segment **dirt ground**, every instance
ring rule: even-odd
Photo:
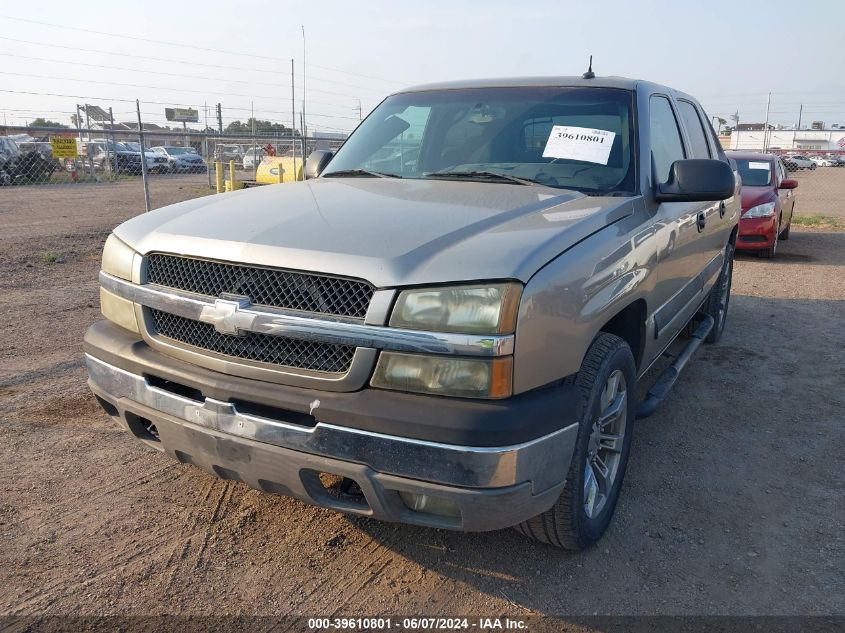
[[[794,230],[775,261],[739,256],[727,329],[722,343],[700,349],[664,405],[653,417],[638,424],[622,499],[609,533],[595,549],[575,555],[534,543],[511,530],[482,534],[461,534],[352,518],[214,478],[149,450],[113,425],[87,390],[81,356],[82,332],[99,317],[96,276],[102,242],[112,227],[142,209],[142,190],[132,182],[110,187],[91,185],[28,192],[21,188],[0,190],[0,577],[0,614],[256,614],[271,615],[618,614],[779,615],[845,614],[845,511],[843,507],[845,436],[845,233]],[[173,180],[154,182],[152,193],[158,205],[203,193],[195,184]]]

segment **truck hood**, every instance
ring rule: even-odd
[[[143,254],[163,252],[366,279],[378,287],[476,280],[505,279],[528,280],[538,269],[571,246],[632,212],[636,198],[589,197],[577,192],[539,186],[409,179],[353,178],[322,178],[314,180],[255,188],[183,202],[131,219],[114,230],[118,237]]]

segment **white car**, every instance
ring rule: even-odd
[[[250,147],[245,153],[243,157],[243,168],[246,170],[251,169],[255,169],[267,153],[263,148],[259,147],[254,148]]]
[[[810,158],[817,166],[822,167],[830,167],[837,166],[837,161],[832,159],[821,156],[815,156]]]
[[[790,156],[784,156],[782,162],[788,171],[793,171],[805,169],[813,170],[817,168],[817,164],[809,158],[803,155],[792,155]]]

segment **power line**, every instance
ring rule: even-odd
[[[177,47],[229,55],[236,55],[279,62],[286,59],[237,51],[230,51],[188,44],[122,34],[113,33],[52,23],[6,15],[0,15],[0,18],[42,26],[75,31],[118,38]],[[399,84],[404,83],[390,79],[350,72],[330,67],[309,64],[310,66],[344,74],[354,75],[388,83]]]
[[[175,63],[219,69],[246,72],[255,72],[280,75],[287,77],[291,74],[283,71],[204,63],[190,60],[182,60],[147,56],[96,49],[92,49],[79,47],[0,36],[0,40],[29,44],[42,47],[50,47],[83,52],[111,55],[167,63]],[[384,90],[324,78],[317,76],[309,75],[309,79],[345,86],[367,91],[385,94]],[[44,61],[54,62],[59,60],[49,59]],[[302,73],[294,73],[298,77],[302,77]],[[9,52],[0,54],[12,56]]]
[[[153,70],[148,70],[73,61],[57,60],[0,52],[0,56],[3,56],[42,62],[67,64],[75,66],[84,66],[94,68],[151,74],[155,75],[213,81],[221,81],[231,83],[287,88],[289,84],[258,82],[247,80],[227,79],[189,74],[175,73]],[[357,99],[358,95],[353,95],[311,88],[310,91],[321,93]],[[332,106],[336,104],[309,100],[313,103]]]

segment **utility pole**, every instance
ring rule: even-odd
[[[253,180],[257,180],[258,157],[257,152],[256,129],[256,121],[254,111],[254,102],[251,102],[251,129],[253,140],[253,147],[252,151],[254,172],[253,175]]]
[[[221,103],[218,103],[216,107],[218,123],[218,130],[220,135],[224,134],[223,133],[222,110]]]
[[[296,156],[295,133],[295,124],[296,120],[295,115],[295,98],[294,75],[294,59],[291,57],[291,102],[292,110],[291,112],[292,116],[291,139],[292,143],[293,165],[294,174],[292,179],[296,180]]]
[[[357,100],[358,103],[357,108],[359,116],[359,123],[362,119],[362,108],[360,99]]]
[[[306,59],[305,55],[306,51],[306,45],[304,25],[301,26],[302,31],[303,47],[303,70],[302,74],[303,80],[303,90],[301,114],[301,133],[303,137],[307,136],[305,124],[306,100],[307,96],[306,85],[306,68],[305,63]]]
[[[803,104],[800,104],[799,110],[798,123],[797,121],[796,131],[793,132],[791,147],[791,149],[795,149],[795,138],[797,134],[797,131],[801,129],[801,123],[803,108]]]
[[[771,93],[768,93],[766,108],[766,113],[764,126],[763,147],[763,152],[765,153],[767,149],[768,141],[768,125],[770,110]]]
[[[202,155],[206,161],[211,162],[208,150],[208,111],[207,102],[204,102],[204,123],[203,138]],[[210,165],[206,170],[209,188],[212,188],[212,178]]]

